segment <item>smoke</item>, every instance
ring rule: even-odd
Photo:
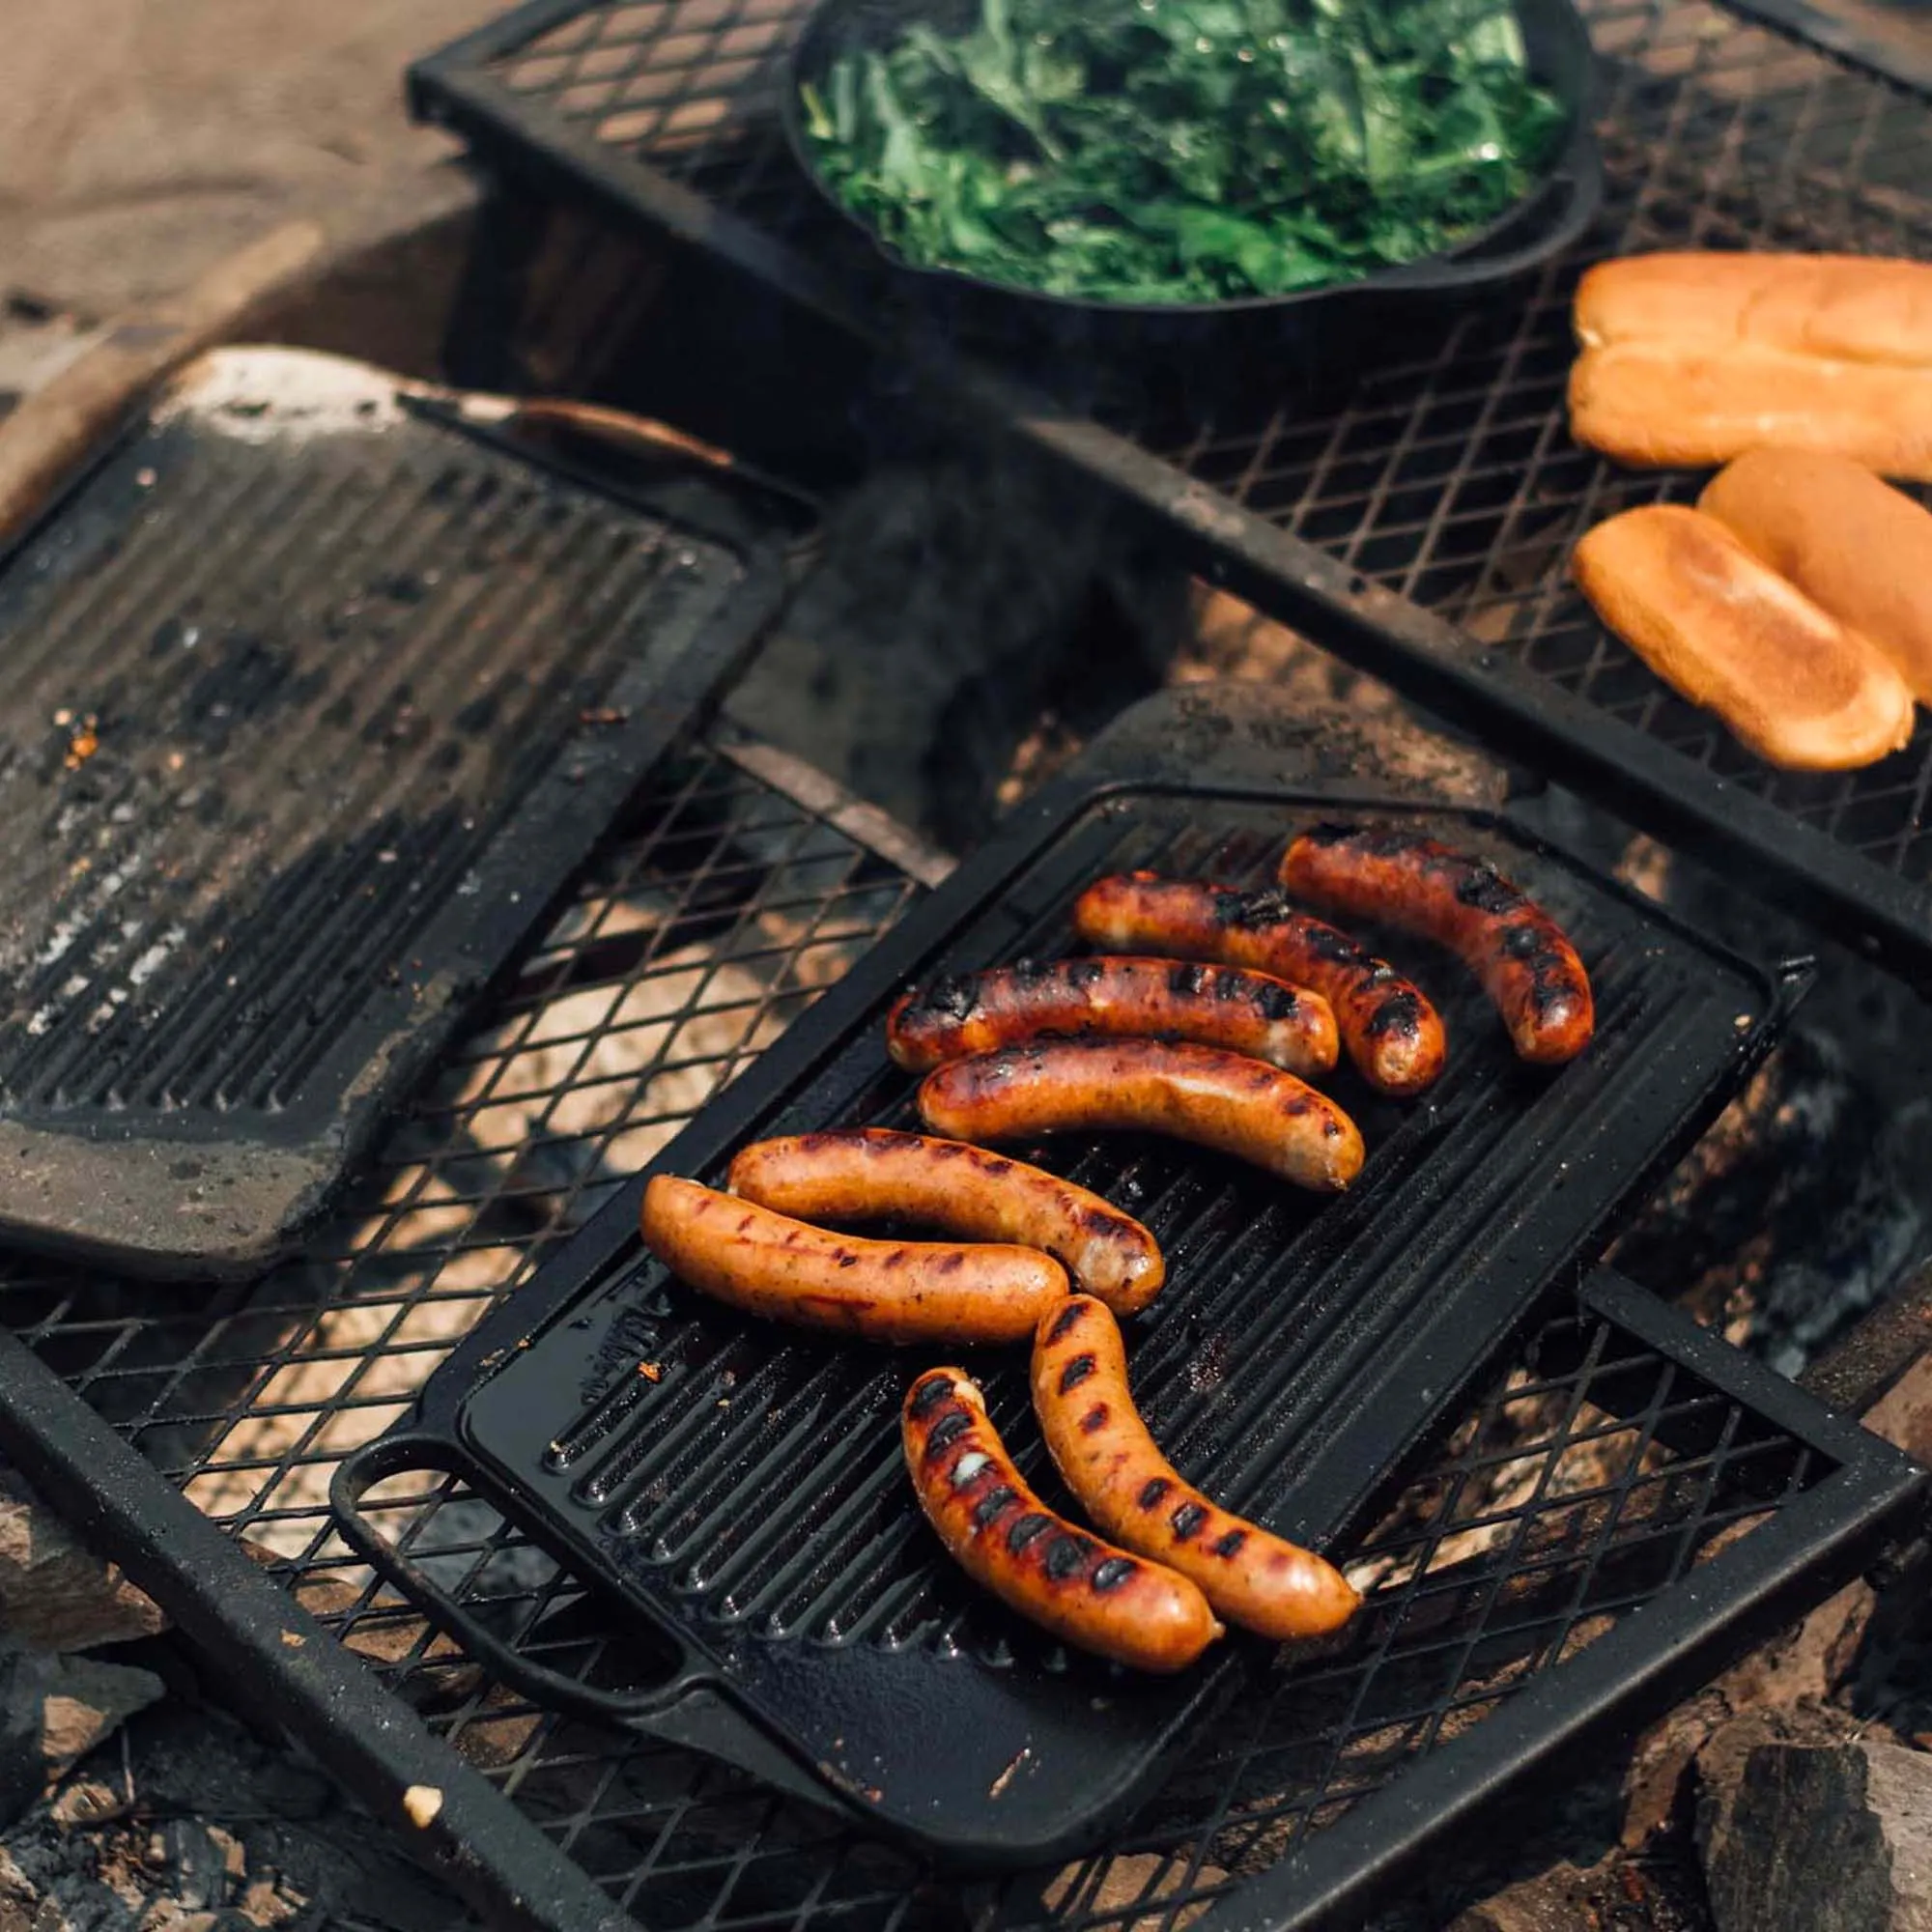
[[[820,559],[728,708],[743,724],[805,757],[941,844],[959,850],[983,837],[1017,762],[1036,780],[1062,753],[1160,682],[1185,629],[1186,581],[1179,569],[1138,555],[1102,502],[1013,450],[975,446],[884,464],[830,510]]]

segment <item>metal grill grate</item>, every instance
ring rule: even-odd
[[[355,1563],[329,1526],[327,1480],[344,1452],[386,1428],[448,1349],[624,1176],[797,1014],[917,894],[914,876],[867,843],[867,816],[817,792],[778,788],[762,748],[717,740],[669,760],[533,957],[395,1133],[373,1172],[298,1264],[219,1295],[11,1264],[0,1284],[0,1319],[329,1625],[614,1898],[651,1925],[892,1928],[955,1921],[950,1898],[906,1859],[706,1759],[537,1710],[497,1688]],[[1065,1927],[1169,1924],[1281,1859],[1588,1648],[1719,1547],[1753,1546],[1773,1520],[1830,1502],[1836,1462],[1768,1411],[1598,1297],[1545,1326],[1361,1548],[1374,1587],[1360,1653],[1297,1666],[1178,1771],[1171,1788],[1109,1856],[1007,1882],[985,1899],[995,1923]],[[634,1676],[636,1638],[476,1498],[442,1481],[385,1497],[392,1526],[445,1585],[538,1662],[588,1682]]]
[[[1596,521],[1641,502],[1694,500],[1703,473],[1628,473],[1571,442],[1563,395],[1575,351],[1569,307],[1581,269],[1605,255],[1674,248],[1839,250],[1923,257],[1932,243],[1932,115],[1920,99],[1840,68],[1712,7],[1605,4],[1587,9],[1604,76],[1607,206],[1596,231],[1524,300],[1470,317],[1364,380],[1332,416],[1295,419],[1265,405],[1224,421],[1138,421],[1131,432],[1170,461],[1375,582],[1435,611],[1600,709],[1915,883],[1932,876],[1932,833],[1924,810],[1932,776],[1932,728],[1922,717],[1911,747],[1865,773],[1787,775],[1766,768],[1704,713],[1679,698],[1600,625],[1563,574],[1569,546]]]
[[[1931,727],[1923,718],[1910,747],[1863,773],[1783,775],[1764,766],[1605,634],[1563,578],[1566,549],[1596,519],[1637,502],[1694,495],[1690,474],[1627,475],[1569,441],[1562,394],[1573,353],[1567,305],[1581,267],[1607,254],[1662,247],[1834,249],[1924,256],[1932,240],[1932,116],[1923,98],[1698,0],[1585,0],[1601,66],[1607,204],[1593,230],[1528,291],[1490,297],[1480,311],[1408,327],[1363,381],[1327,380],[1313,400],[1266,378],[1238,404],[1137,399],[1100,413],[1110,437],[1049,421],[1004,391],[995,396],[1054,448],[1182,524],[1193,549],[1241,562],[1240,587],[1328,644],[1371,623],[1383,674],[1453,674],[1456,697],[1548,759],[1575,747],[1630,797],[1695,812],[1699,831],[1748,844],[1794,893],[1859,909],[1887,939],[1932,960]],[[880,313],[877,266],[798,176],[773,113],[784,55],[810,0],[649,0],[630,5],[563,3],[523,11],[416,70],[418,105],[513,156],[540,148],[634,213],[663,222],[847,318]],[[1194,482],[1344,566],[1329,582],[1252,540]],[[1480,653],[1442,631],[1419,638],[1360,598],[1366,584],[1388,588],[1464,630]],[[1818,840],[1789,845],[1793,820]]]

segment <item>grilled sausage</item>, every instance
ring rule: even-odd
[[[1217,1507],[1179,1476],[1163,1457],[1132,1403],[1121,1332],[1109,1311],[1095,1298],[1078,1295],[1041,1318],[1032,1359],[1033,1401],[1050,1454],[1068,1489],[1097,1526],[1128,1548],[1168,1565],[1197,1583],[1220,1616],[1268,1637],[1283,1640],[1325,1634],[1343,1626],[1359,1606],[1360,1597],[1340,1572],[1321,1558]]]
[[[1337,1063],[1338,1041],[1334,1013],[1322,996],[1242,967],[1108,955],[1045,962],[1021,961],[1008,968],[940,980],[927,989],[903,996],[888,1017],[888,1049],[899,1066],[920,1073],[952,1060],[1049,1037],[1147,1036],[1179,1038],[1245,1053],[1304,1076],[1326,1072]]]
[[[1067,1275],[1057,1262],[1032,1249],[1016,1246],[892,1242],[838,1236],[688,1180],[660,1175],[646,1187],[641,1217],[643,1242],[686,1283],[749,1313],[891,1345],[940,1342],[970,1344],[1011,1342],[1031,1333],[1042,1312],[1067,1293]]]
[[[1361,1136],[1348,1114],[1296,1077],[1258,1061],[1211,1047],[1140,1039],[1057,1042],[1009,1050],[952,1064],[928,1075],[918,1092],[921,1118],[932,1131],[969,1140],[1020,1138],[1067,1131],[1119,1128],[1165,1133],[1237,1156],[1302,1187],[1339,1192],[1354,1179],[1364,1159]]]
[[[808,1221],[859,1221],[890,1215],[930,1224],[965,1239],[1012,1243],[1041,1250],[1062,1264],[1077,1284],[1122,1315],[1146,1307],[1164,1282],[1164,1260],[1150,1231],[1094,1193],[1030,1165],[956,1141],[877,1129],[814,1132],[748,1145],[732,1161],[727,1183],[734,1195]]]
[[[1447,1051],[1441,1017],[1419,989],[1343,932],[1293,906],[1278,890],[1252,891],[1138,872],[1106,877],[1090,886],[1077,899],[1072,916],[1076,930],[1091,944],[1226,962],[1264,971],[1316,991],[1330,1004],[1350,1060],[1370,1084],[1386,1094],[1406,1098],[1420,1093],[1440,1076]]]
[[[1577,952],[1555,922],[1486,861],[1467,856],[1398,825],[1364,826],[1321,825],[1294,840],[1282,865],[1282,877],[1293,891],[1324,904],[1418,933],[1455,952],[1476,975],[1501,1013],[1519,1057],[1541,1065],[1566,1063],[1584,1050],[1595,1029],[1591,983]]]
[[[988,1419],[979,1388],[957,1368],[938,1368],[922,1375],[909,1390],[902,1408],[902,1445],[920,1505],[945,1546],[967,1573],[1009,1606],[1077,1647],[1150,1672],[1173,1673],[1193,1662],[1222,1631],[1201,1590],[1178,1574],[1104,1544],[1047,1510],[1020,1475]]]

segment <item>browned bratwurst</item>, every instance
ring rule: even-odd
[[[1173,1673],[1193,1662],[1222,1631],[1202,1592],[1186,1578],[1087,1535],[1045,1508],[1021,1477],[989,1421],[978,1387],[957,1368],[938,1368],[922,1375],[909,1389],[902,1407],[902,1446],[921,1507],[945,1546],[967,1573],[1009,1606],[1077,1647],[1150,1672]]]
[[[1282,878],[1292,891],[1329,906],[1420,934],[1455,952],[1477,976],[1505,1021],[1516,1051],[1522,1060],[1542,1065],[1564,1064],[1584,1050],[1595,1029],[1591,983],[1577,952],[1556,923],[1487,861],[1463,854],[1404,827],[1381,824],[1363,826],[1321,825],[1294,840],[1282,864]]]
[[[647,1183],[640,1229],[645,1244],[685,1282],[731,1305],[770,1319],[838,1331],[883,1345],[1007,1343],[1031,1334],[1041,1313],[1067,1293],[1066,1272],[1048,1256],[1021,1246],[892,1242],[838,1236],[688,1180],[660,1175]]]
[[[891,1215],[932,1225],[960,1237],[1037,1248],[1061,1263],[1075,1282],[1121,1314],[1136,1313],[1152,1299],[1164,1282],[1164,1261],[1149,1230],[1099,1196],[1037,1168],[955,1140],[869,1128],[817,1132],[755,1143],[742,1150],[730,1166],[727,1184],[734,1195],[808,1221],[860,1221]]]
[[[894,1060],[907,1070],[923,1072],[947,1062],[1047,1037],[1147,1036],[1180,1038],[1252,1055],[1303,1076],[1328,1071],[1338,1059],[1335,1014],[1321,995],[1246,968],[1156,958],[1105,956],[1042,962],[1021,961],[1009,967],[945,979],[900,999],[888,1019],[888,1046]]]
[[[1365,1152],[1358,1129],[1343,1110],[1294,1076],[1259,1061],[1212,1047],[1141,1039],[1064,1041],[1011,1049],[950,1065],[927,1075],[918,1094],[923,1122],[936,1132],[970,1140],[1022,1138],[1060,1132],[1116,1128],[1162,1133],[1233,1154],[1302,1187],[1330,1192],[1345,1189],[1360,1170]]]
[[[1315,990],[1330,1004],[1350,1059],[1368,1082],[1381,1092],[1401,1098],[1418,1094],[1439,1077],[1447,1052],[1439,1014],[1418,988],[1346,934],[1292,905],[1278,890],[1246,890],[1201,882],[1168,879],[1144,871],[1099,879],[1080,895],[1073,910],[1074,928],[1091,944],[1226,962],[1265,972]]]
[[[1314,1554],[1217,1507],[1179,1476],[1162,1455],[1132,1403],[1121,1332],[1108,1310],[1094,1297],[1079,1295],[1042,1317],[1031,1363],[1033,1401],[1049,1451],[1069,1491],[1099,1527],[1130,1548],[1169,1565],[1198,1584],[1214,1609],[1228,1620],[1279,1641],[1323,1634],[1343,1626],[1359,1606],[1359,1595],[1336,1568]]]

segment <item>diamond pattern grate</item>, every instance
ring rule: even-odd
[[[1916,886],[1932,879],[1932,724],[1883,763],[1854,774],[1784,775],[1763,765],[1605,633],[1563,577],[1568,546],[1596,519],[1642,501],[1694,497],[1698,476],[1624,473],[1569,441],[1562,398],[1571,357],[1569,301],[1581,268],[1606,254],[1676,246],[1836,249],[1924,257],[1932,246],[1932,115],[1922,98],[1698,0],[1585,0],[1601,68],[1600,123],[1610,185],[1601,220],[1532,287],[1406,335],[1368,377],[1326,382],[1316,403],[1254,396],[1206,414],[1177,402],[1106,408],[1105,421],[1146,451],[1468,632],[1484,645],[1665,746],[1726,785],[1760,797],[1884,871]],[[490,58],[482,70],[514,142],[529,130],[631,162],[638,203],[656,211],[655,175],[789,245],[799,262],[867,274],[868,261],[791,164],[774,111],[785,53],[810,0],[645,0],[643,5],[590,4]]]

